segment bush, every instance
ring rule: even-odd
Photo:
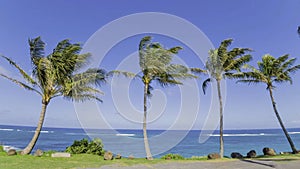
[[[4,149],[2,145],[0,145],[0,152],[4,152]]]
[[[68,152],[72,154],[81,154],[85,153],[90,154],[100,155],[100,156],[104,154],[104,151],[102,141],[102,140],[97,138],[90,142],[87,139],[83,139],[79,141],[75,140],[73,144],[70,146],[66,148],[66,152]]]
[[[161,159],[171,159],[180,160],[184,159],[184,157],[178,154],[167,154],[163,156],[162,155]]]
[[[98,138],[95,139],[88,144],[87,151],[86,153],[91,154],[100,155],[100,156],[104,154],[105,150],[104,152],[102,140]]]

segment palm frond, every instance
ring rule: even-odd
[[[207,74],[207,70],[202,69],[198,68],[190,68],[190,71],[193,73],[201,75],[203,74]]]
[[[256,84],[261,83],[261,81],[256,79],[242,79],[244,80],[239,80],[235,83],[248,83],[249,85],[252,84]]]
[[[89,68],[91,69],[86,70],[85,72],[79,73],[72,75],[72,80],[71,80],[73,85],[76,86],[81,86],[90,85],[92,84],[97,86],[101,86],[101,85],[106,83],[106,71],[103,69]]]
[[[19,72],[26,81],[33,85],[37,85],[36,84],[35,80],[30,77],[23,69],[12,60],[9,58],[5,56],[1,55],[1,57],[3,57],[5,59],[12,65],[17,69],[18,69]]]
[[[162,73],[162,74],[156,76],[154,80],[155,80],[163,87],[165,87],[175,85],[181,84],[183,83],[177,80],[170,74],[166,73]]]
[[[224,66],[224,71],[227,72],[234,70],[239,71],[241,71],[241,67],[245,64],[252,60],[252,56],[250,55],[245,55],[241,56],[241,57],[234,60],[231,60],[228,66],[227,64],[225,68]]]
[[[15,83],[23,88],[27,90],[33,91],[37,93],[42,96],[42,95],[39,91],[32,87],[26,84],[15,79],[9,77],[1,73],[0,72],[0,76],[1,76]]]
[[[102,103],[104,101],[95,95],[91,94],[79,94],[77,95],[71,95],[71,97],[66,96],[64,97],[65,99],[79,102],[83,102],[87,100],[96,100]]]
[[[174,47],[168,50],[170,52],[174,54],[178,54],[179,50],[182,50],[183,48],[179,46],[175,47]]]
[[[213,79],[209,78],[205,80],[202,85],[202,89],[204,94],[206,94],[206,89],[208,85],[212,80]]]
[[[39,58],[44,57],[44,52],[45,44],[41,39],[41,37],[36,37],[38,38],[29,39],[28,41],[30,48],[30,54],[32,63],[35,64],[35,59]]]
[[[294,66],[290,68],[285,71],[286,72],[294,73],[300,69],[300,65],[295,65],[297,66]]]
[[[131,72],[122,71],[118,70],[111,70],[113,71],[109,71],[107,74],[108,77],[116,75],[116,76],[120,76],[121,75],[126,77],[127,78],[135,78],[140,77],[136,74]]]
[[[290,59],[282,64],[280,67],[279,71],[284,71],[289,68],[290,68],[295,64],[296,58],[291,58],[293,59]]]

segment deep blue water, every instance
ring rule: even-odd
[[[81,129],[57,128],[44,128],[36,145],[34,151],[38,148],[45,151],[49,150],[64,151],[66,147],[72,144],[74,140],[80,140],[84,138],[90,139],[95,138],[101,138],[104,143],[104,148],[123,155],[124,156],[133,155],[136,157],[144,157],[143,136],[141,130],[120,130],[116,131],[110,130],[93,130],[85,131]],[[152,152],[157,158],[168,153],[177,153],[186,157],[197,156],[204,156],[210,153],[219,151],[219,139],[217,131],[209,136],[207,141],[203,143],[199,143],[199,136],[201,131],[194,130],[190,131],[175,131],[149,130],[148,135]],[[225,155],[230,156],[231,152],[239,152],[245,155],[248,151],[253,149],[256,150],[257,154],[262,154],[262,149],[265,147],[269,147],[274,148],[277,152],[286,151],[290,151],[290,147],[281,129],[263,129],[258,130],[224,130]],[[13,126],[8,126],[0,125],[0,144],[5,145],[13,146],[21,149],[25,147],[30,140],[34,133],[35,127]],[[300,129],[289,129],[289,132],[297,148],[300,148]]]

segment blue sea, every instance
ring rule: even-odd
[[[103,140],[104,148],[111,151],[116,154],[120,153],[124,156],[134,155],[136,157],[145,157],[142,130],[90,130],[63,128],[43,128],[43,129],[34,150],[41,149],[45,151],[49,150],[64,151],[66,147],[72,144],[74,140],[80,140],[84,138],[90,139],[99,138]],[[171,131],[157,130],[148,130],[148,135],[152,154],[156,157],[160,157],[166,154],[171,153],[179,154],[185,157],[200,156],[205,156],[210,153],[215,152],[219,152],[219,138],[218,131],[212,132],[204,143],[199,143],[199,136],[201,131],[197,130],[185,131],[176,130]],[[255,150],[258,154],[262,154],[262,149],[265,147],[269,147],[273,148],[278,152],[285,152],[290,151],[289,145],[281,129],[258,129],[254,130],[224,130],[225,155],[229,157],[232,152],[239,152],[244,155],[251,150]],[[27,145],[34,133],[35,127],[13,126],[0,125],[0,145],[12,146],[21,149]],[[288,129],[289,132],[297,148],[300,148],[300,128]]]

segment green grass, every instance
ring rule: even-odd
[[[132,159],[132,160],[124,158],[120,160],[115,160],[107,161],[103,160],[103,157],[95,155],[87,154],[82,154],[74,155],[70,158],[53,158],[49,156],[36,157],[31,155],[27,155],[23,156],[19,155],[13,156],[7,156],[5,152],[0,152],[0,168],[11,169],[21,169],[19,168],[30,169],[61,169],[84,168],[91,168],[100,167],[104,165],[109,165],[128,166],[136,164],[153,164],[166,162],[166,160],[158,159],[151,161],[144,159]]]
[[[103,160],[103,157],[95,155],[87,154],[82,154],[74,155],[70,158],[52,158],[49,153],[45,153],[43,157],[37,157],[30,155],[20,156],[22,155],[11,156],[7,156],[5,152],[0,152],[0,168],[11,169],[17,169],[21,168],[28,169],[41,169],[39,168],[48,169],[62,169],[85,168],[95,168],[100,167],[106,165],[129,166],[139,164],[150,166],[151,165],[159,163],[178,162],[184,162],[203,161],[215,162],[237,160],[235,159],[228,158],[213,160],[207,160],[207,156],[195,156],[191,158],[187,158],[180,160],[174,160],[155,159],[151,161],[142,158],[132,159],[123,158],[120,160],[116,160],[107,161]],[[278,161],[300,160],[300,154],[284,154],[286,155],[268,156],[260,156],[254,159],[261,160],[280,160]]]
[[[255,158],[257,159],[261,159],[266,160],[264,159],[277,160],[275,159],[282,160],[300,160],[300,154],[283,154],[281,155],[279,154],[275,156],[264,156],[262,155]]]

